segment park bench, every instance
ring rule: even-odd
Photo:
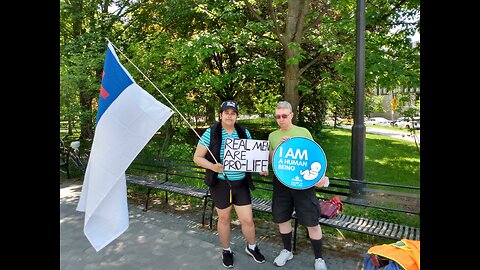
[[[396,212],[403,213],[407,215],[420,215],[420,188],[418,187],[376,182],[363,182],[358,180],[329,177],[330,181],[329,187],[317,189],[317,196],[319,200],[327,200],[334,196],[338,196],[344,204],[345,209],[349,205],[357,208],[372,209],[379,209],[380,213],[389,212]],[[319,225],[365,234],[396,240],[404,239],[420,240],[420,229],[418,228],[366,217],[340,213],[335,217],[330,219],[321,217],[319,220]],[[272,181],[270,176],[264,177],[257,174],[252,174],[256,188],[252,193],[252,209],[270,214],[272,201],[266,196],[261,197],[256,194],[263,190],[271,193],[273,189]],[[296,251],[296,244],[298,224],[295,214],[291,217],[294,221],[293,242],[293,250]],[[353,185],[363,185],[364,192],[363,196],[356,196]]]
[[[70,152],[70,148],[65,147],[65,144],[63,140],[61,138],[60,140],[59,154],[60,160],[60,172],[62,172],[66,174],[67,175],[67,179],[70,179],[69,162]]]
[[[195,165],[192,161],[172,160],[161,159],[156,161],[135,160],[129,168],[130,174],[127,175],[127,182],[136,185],[146,187],[147,191],[144,211],[148,209],[149,194],[153,190],[160,190],[165,191],[167,203],[169,192],[197,198],[203,201],[202,223],[204,227],[207,207],[210,201],[211,207],[209,218],[209,227],[213,226],[214,205],[209,194],[207,186],[203,184],[204,169]],[[338,195],[344,204],[344,209],[348,207],[370,209],[377,209],[380,213],[397,212],[409,215],[420,215],[420,188],[418,187],[376,182],[371,182],[331,177],[329,187],[317,189],[317,197],[322,201]],[[345,211],[332,218],[328,219],[324,218],[319,219],[319,225],[396,240],[404,239],[420,240],[420,229],[418,228],[372,218],[365,217],[361,215],[354,215],[344,214]],[[252,173],[253,178],[256,188],[252,193],[252,210],[271,214],[271,193],[273,188],[271,176],[261,176],[257,173]],[[293,242],[293,251],[296,252],[296,246],[298,225],[295,212],[292,217],[294,221]],[[356,194],[359,184],[363,187],[361,195]],[[145,176],[139,176],[142,172]]]
[[[193,163],[179,160],[173,160],[169,161],[164,159],[156,161],[145,161],[137,158],[130,166],[129,171],[150,175],[150,176],[143,176],[127,174],[126,179],[127,183],[137,186],[143,187],[147,189],[145,201],[144,211],[147,211],[149,207],[149,201],[152,190],[159,190],[165,192],[165,203],[168,204],[168,193],[174,193],[203,200],[202,225],[204,225],[206,207],[208,202],[207,198],[210,197],[208,188],[203,183],[203,168],[194,165]],[[194,186],[184,183],[186,179],[191,179],[198,180],[201,186]],[[161,177],[164,179],[157,179]]]

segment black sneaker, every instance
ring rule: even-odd
[[[234,267],[233,258],[233,252],[227,251],[228,250],[223,250],[222,257],[223,262],[223,266],[227,268],[231,268]]]
[[[265,262],[265,258],[260,252],[257,245],[254,249],[255,250],[250,249],[247,244],[246,248],[245,249],[246,253],[253,257],[254,260],[258,263],[263,263]]]

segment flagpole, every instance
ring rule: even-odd
[[[207,145],[206,143],[197,132],[193,127],[174,105],[158,88],[138,67],[119,49],[107,38],[105,38],[115,49],[121,53],[123,57],[124,57],[150,82],[153,86],[167,101],[175,110],[182,118],[194,132],[199,139],[205,144],[203,145]],[[219,163],[211,151],[208,147],[206,147],[208,151],[211,155],[217,164],[218,163]]]

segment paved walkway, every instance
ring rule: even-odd
[[[129,205],[130,223],[128,230],[100,251],[96,252],[83,233],[84,213],[75,210],[81,190],[80,184],[60,188],[60,269],[67,270],[76,270],[80,269],[91,270],[110,269],[127,270],[140,269],[144,270],[153,269],[171,269],[206,270],[225,269],[221,262],[221,249],[216,231],[201,228],[200,220],[194,220],[185,215],[150,210],[146,212],[142,211],[141,206]],[[259,246],[267,261],[262,264],[258,264],[244,252],[245,241],[239,229],[234,228],[232,232],[232,248],[235,253],[235,265],[234,269],[263,270],[276,269],[314,270],[312,249],[297,252],[299,253],[281,269],[271,264],[281,248],[278,244],[259,240]],[[368,248],[364,246],[356,247],[346,245],[339,248],[324,240],[324,256],[329,270],[363,270],[363,256]]]

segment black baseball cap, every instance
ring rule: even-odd
[[[237,113],[238,115],[238,105],[235,101],[231,100],[226,100],[228,101],[224,101],[221,105],[220,112],[221,114],[224,110],[231,109]]]

